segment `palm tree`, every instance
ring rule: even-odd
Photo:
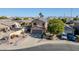
[[[39,15],[40,17],[44,17],[44,16],[40,11]]]

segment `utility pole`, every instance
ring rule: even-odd
[[[70,9],[71,17],[72,19],[72,8]]]
[[[64,16],[65,18],[65,14],[64,12]]]

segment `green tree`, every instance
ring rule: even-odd
[[[72,19],[74,20],[79,20],[78,16],[77,16]]]
[[[24,17],[24,20],[29,20],[29,18],[28,17]]]
[[[0,19],[7,19],[7,17],[5,16],[0,16]]]
[[[62,18],[61,20],[65,23],[66,23],[67,19],[68,18]]]
[[[39,15],[40,17],[44,17],[44,16],[40,11]]]
[[[22,27],[26,25],[28,25],[24,22],[22,23],[21,24]]]
[[[48,33],[49,31],[52,35],[53,33],[53,37],[55,40],[56,35],[64,31],[64,24],[61,20],[57,19],[53,18],[55,19],[49,19],[48,24]]]
[[[16,16],[15,20],[23,20],[21,18],[17,17]]]

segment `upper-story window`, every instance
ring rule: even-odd
[[[38,25],[35,23],[33,23],[33,25]]]
[[[46,23],[41,24],[44,26],[45,24]]]

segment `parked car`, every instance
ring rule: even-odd
[[[67,40],[67,35],[66,34],[62,34],[61,39],[66,40]]]
[[[61,36],[62,41],[63,40],[67,40],[67,34],[66,33],[62,33]]]
[[[68,33],[67,36],[68,40],[71,41],[76,41],[76,36],[74,34],[70,33]]]

